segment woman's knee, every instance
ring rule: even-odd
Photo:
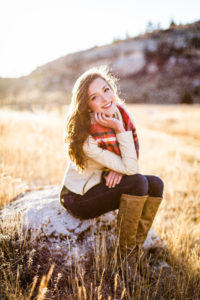
[[[163,193],[164,188],[164,184],[163,180],[159,177],[157,177],[157,192],[160,196],[161,197]]]
[[[147,178],[144,175],[140,174],[136,174],[131,176],[132,178],[131,193],[132,195],[143,196],[148,194],[148,182]]]
[[[163,192],[164,188],[164,183],[162,179],[160,177],[156,176],[146,176],[149,182],[149,195],[151,196],[158,197],[162,197]]]

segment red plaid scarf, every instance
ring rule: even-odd
[[[92,121],[90,130],[91,134],[96,141],[97,141],[99,146],[104,149],[108,150],[117,154],[121,156],[121,154],[118,141],[117,141],[115,132],[112,128],[105,127],[99,124],[94,121]],[[126,131],[132,130],[133,137],[135,145],[136,152],[137,154],[137,158],[139,158],[139,144],[135,126],[134,125],[127,111],[121,106],[117,105],[118,110],[121,114],[123,122],[123,125]]]

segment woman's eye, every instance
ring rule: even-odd
[[[109,90],[108,86],[107,88],[105,88],[104,92],[110,91]]]
[[[93,96],[91,99],[92,101],[96,99],[96,96]]]

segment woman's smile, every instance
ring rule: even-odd
[[[105,109],[110,108],[112,106],[112,102],[110,102],[102,107]]]

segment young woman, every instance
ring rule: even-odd
[[[116,78],[109,71],[107,67],[91,68],[80,76],[75,83],[72,93],[72,100],[67,120],[67,130],[66,141],[68,148],[69,163],[64,177],[63,184],[60,195],[61,204],[67,209],[69,213],[78,218],[85,219],[94,218],[112,210],[119,209],[117,220],[120,234],[119,243],[122,255],[133,253],[129,258],[135,259],[135,250],[142,246],[153,221],[162,198],[163,192],[163,181],[158,177],[150,175],[141,175],[138,168],[139,148],[138,139],[134,122],[130,115],[124,107],[117,93]]]

